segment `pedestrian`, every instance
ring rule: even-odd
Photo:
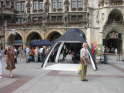
[[[43,60],[44,48],[42,47],[40,47],[39,52],[40,58],[40,62],[44,61]]]
[[[7,51],[6,52],[6,70],[9,70],[9,77],[13,78],[12,70],[16,69],[15,68],[14,58],[15,54],[13,47],[8,47]]]
[[[118,51],[116,47],[115,50],[116,61],[118,61]]]
[[[0,50],[0,80],[2,77],[2,73],[3,71],[2,68],[3,70],[2,66],[2,62],[3,52],[1,47]]]
[[[89,53],[87,48],[88,44],[87,43],[83,43],[82,46],[81,50],[80,51],[80,59],[81,69],[80,73],[81,81],[89,81],[86,79],[87,69],[87,65],[89,62],[88,63],[89,59]]]
[[[102,63],[103,64],[107,64],[108,63],[107,60],[108,62],[107,55],[107,54],[109,50],[109,48],[105,46],[104,51],[104,55],[103,53],[104,59]]]
[[[35,56],[34,54],[35,58],[35,62],[38,62],[38,47],[36,47],[35,50]]]
[[[95,62],[96,62],[96,45],[95,44],[91,44],[91,53]]]
[[[14,63],[18,64],[17,63],[18,54],[18,50],[14,47],[13,49],[15,54],[14,55]]]

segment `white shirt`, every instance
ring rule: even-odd
[[[81,48],[80,53],[80,57],[84,57],[89,58],[89,53],[87,48]]]
[[[43,48],[40,48],[39,51],[39,53],[43,53]]]
[[[28,48],[26,48],[26,53],[27,55],[30,51],[30,49]]]
[[[37,56],[38,52],[38,48],[35,49],[35,53]]]

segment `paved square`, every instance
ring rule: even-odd
[[[104,65],[105,64],[98,64],[98,69],[97,71],[93,71],[91,64],[90,66],[89,64],[87,78],[88,78],[88,82],[84,82],[80,81],[79,75],[74,71],[69,71],[51,70],[45,70],[41,68],[41,63],[30,63],[20,62],[15,66],[18,67],[14,70],[13,74],[14,72],[15,77],[11,79],[9,77],[8,79],[7,71],[4,70],[4,78],[2,79],[0,79],[0,93],[84,93],[123,93],[124,89],[123,87],[124,83],[124,63],[116,63],[118,64],[113,63]]]

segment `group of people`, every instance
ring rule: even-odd
[[[9,77],[12,77],[10,78],[14,77],[12,71],[16,68],[15,64],[17,63],[17,59],[19,54],[22,53],[23,56],[24,54],[26,58],[26,62],[35,61],[35,62],[42,61],[43,61],[45,57],[49,51],[49,50],[48,46],[46,49],[46,47],[42,47],[38,48],[38,47],[33,48],[35,47],[28,48],[30,47],[23,48],[25,49],[18,51],[20,50],[13,46],[9,46],[5,49],[4,50],[1,46],[0,51],[0,78],[2,78],[3,74],[2,76],[3,70],[4,69],[2,64],[3,58],[4,56],[5,58],[4,62],[5,61],[6,62],[6,66],[5,69],[9,71]],[[20,58],[21,60],[21,55]]]
[[[5,69],[9,71],[9,77],[11,77],[12,79],[13,75],[12,71],[16,68],[15,65],[16,52],[14,48],[14,47],[11,46],[9,47],[4,51],[1,50],[3,50],[1,47],[0,52],[0,78],[2,78],[2,68],[3,70],[2,65],[2,60],[4,53],[6,57],[6,65]],[[80,75],[82,81],[88,81],[86,77],[87,69],[87,65],[89,62],[89,53],[87,48],[88,44],[87,43],[83,43],[82,46],[81,50],[80,51],[80,62],[81,66]],[[29,57],[30,52],[33,52],[31,51],[36,52],[37,50],[37,53],[34,53],[34,55],[38,54],[38,51],[36,47],[34,50],[32,50],[27,48],[26,51],[26,52]],[[43,47],[39,48],[39,53],[44,53],[43,52]],[[92,49],[91,52],[94,52]],[[38,58],[34,59],[37,60],[37,59]]]
[[[45,57],[48,53],[49,52],[49,48],[47,47],[27,47],[24,49],[26,57],[26,62],[28,63],[32,61],[37,62],[43,62]]]
[[[13,78],[13,74],[12,71],[16,68],[15,65],[16,61],[15,61],[17,56],[16,52],[17,54],[17,51],[15,51],[15,48],[11,46],[10,46],[6,48],[5,51],[1,48],[0,49],[0,78],[2,78],[2,74],[3,70],[1,69],[3,69],[2,62],[3,59],[2,59],[5,54],[5,57],[6,65],[5,69],[9,71],[9,77],[12,78]]]

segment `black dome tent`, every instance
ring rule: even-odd
[[[64,33],[64,35],[54,41],[54,44],[46,58],[43,64],[42,65],[43,68],[45,68],[47,63],[48,63],[48,61],[50,57],[50,56],[54,50],[56,46],[59,46],[56,53],[55,62],[58,63],[59,57],[62,50],[65,44],[69,44],[73,43],[75,45],[79,43],[80,43],[80,45],[85,42],[86,42],[86,38],[84,33],[78,29],[72,28],[74,29],[69,29],[68,31]],[[89,54],[92,66],[95,71],[97,68],[95,61],[92,56],[90,52],[90,48],[88,48],[89,52]]]

